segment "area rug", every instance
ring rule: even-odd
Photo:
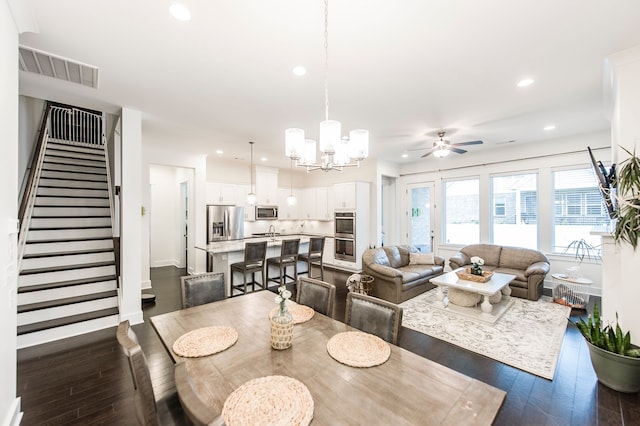
[[[436,299],[436,288],[401,304],[403,311],[402,325],[409,328],[544,378],[553,379],[571,308],[554,303],[551,298],[544,296],[536,302],[514,297],[514,303],[493,325],[433,306]]]

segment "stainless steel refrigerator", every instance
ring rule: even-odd
[[[244,239],[244,207],[225,205],[207,205],[207,242]]]

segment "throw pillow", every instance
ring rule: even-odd
[[[434,253],[409,253],[410,258],[408,263],[411,265],[432,265],[435,263],[434,258]]]

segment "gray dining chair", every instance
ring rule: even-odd
[[[345,323],[364,332],[375,335],[392,344],[397,344],[399,329],[402,321],[403,309],[397,305],[387,301],[363,294],[348,292],[346,302]]]
[[[317,312],[332,317],[334,308],[336,289],[335,285],[312,278],[302,277],[298,279],[297,290],[296,303],[308,306],[312,308]]]
[[[137,337],[131,328],[128,319],[118,324],[117,333],[117,339],[124,353],[127,357],[131,372],[134,386],[134,401],[137,420],[140,425],[159,425],[159,421],[158,410],[156,402],[146,358],[138,342]]]
[[[180,279],[181,285],[182,307],[183,309],[225,299],[225,285],[223,273],[204,273],[195,275],[183,276]]]
[[[180,362],[174,366],[174,374],[177,393],[184,412],[184,416],[189,420],[190,424],[197,426],[212,426],[225,425],[221,413],[222,407],[216,406],[212,400],[206,402],[200,399],[189,378],[187,367],[185,362]]]

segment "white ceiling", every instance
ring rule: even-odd
[[[430,146],[439,129],[447,129],[451,143],[482,139],[485,145],[469,146],[467,156],[512,140],[525,144],[600,130],[608,128],[603,103],[603,65],[605,56],[640,44],[640,0],[483,0],[383,0],[332,0],[329,5],[329,77],[330,117],[341,121],[344,135],[351,129],[364,128],[370,130],[371,156],[400,163],[447,161],[431,157],[419,159],[423,151],[410,151],[410,158],[402,159],[401,154],[409,149]],[[317,0],[185,0],[194,17],[188,23],[175,20],[168,12],[170,0],[30,0],[40,32],[22,34],[21,44],[100,68],[98,90],[33,74],[20,72],[20,94],[115,112],[122,106],[142,110],[144,142],[214,155],[216,148],[226,151],[221,158],[249,158],[248,140],[255,141],[255,158],[266,156],[274,165],[289,166],[284,152],[284,130],[289,127],[303,127],[310,138],[317,139],[318,123],[324,119],[323,40],[323,1]],[[515,86],[522,77],[534,78],[534,85],[521,89]],[[292,69],[300,64],[309,70],[304,78],[293,75]],[[542,129],[551,123],[557,127],[553,132]]]

